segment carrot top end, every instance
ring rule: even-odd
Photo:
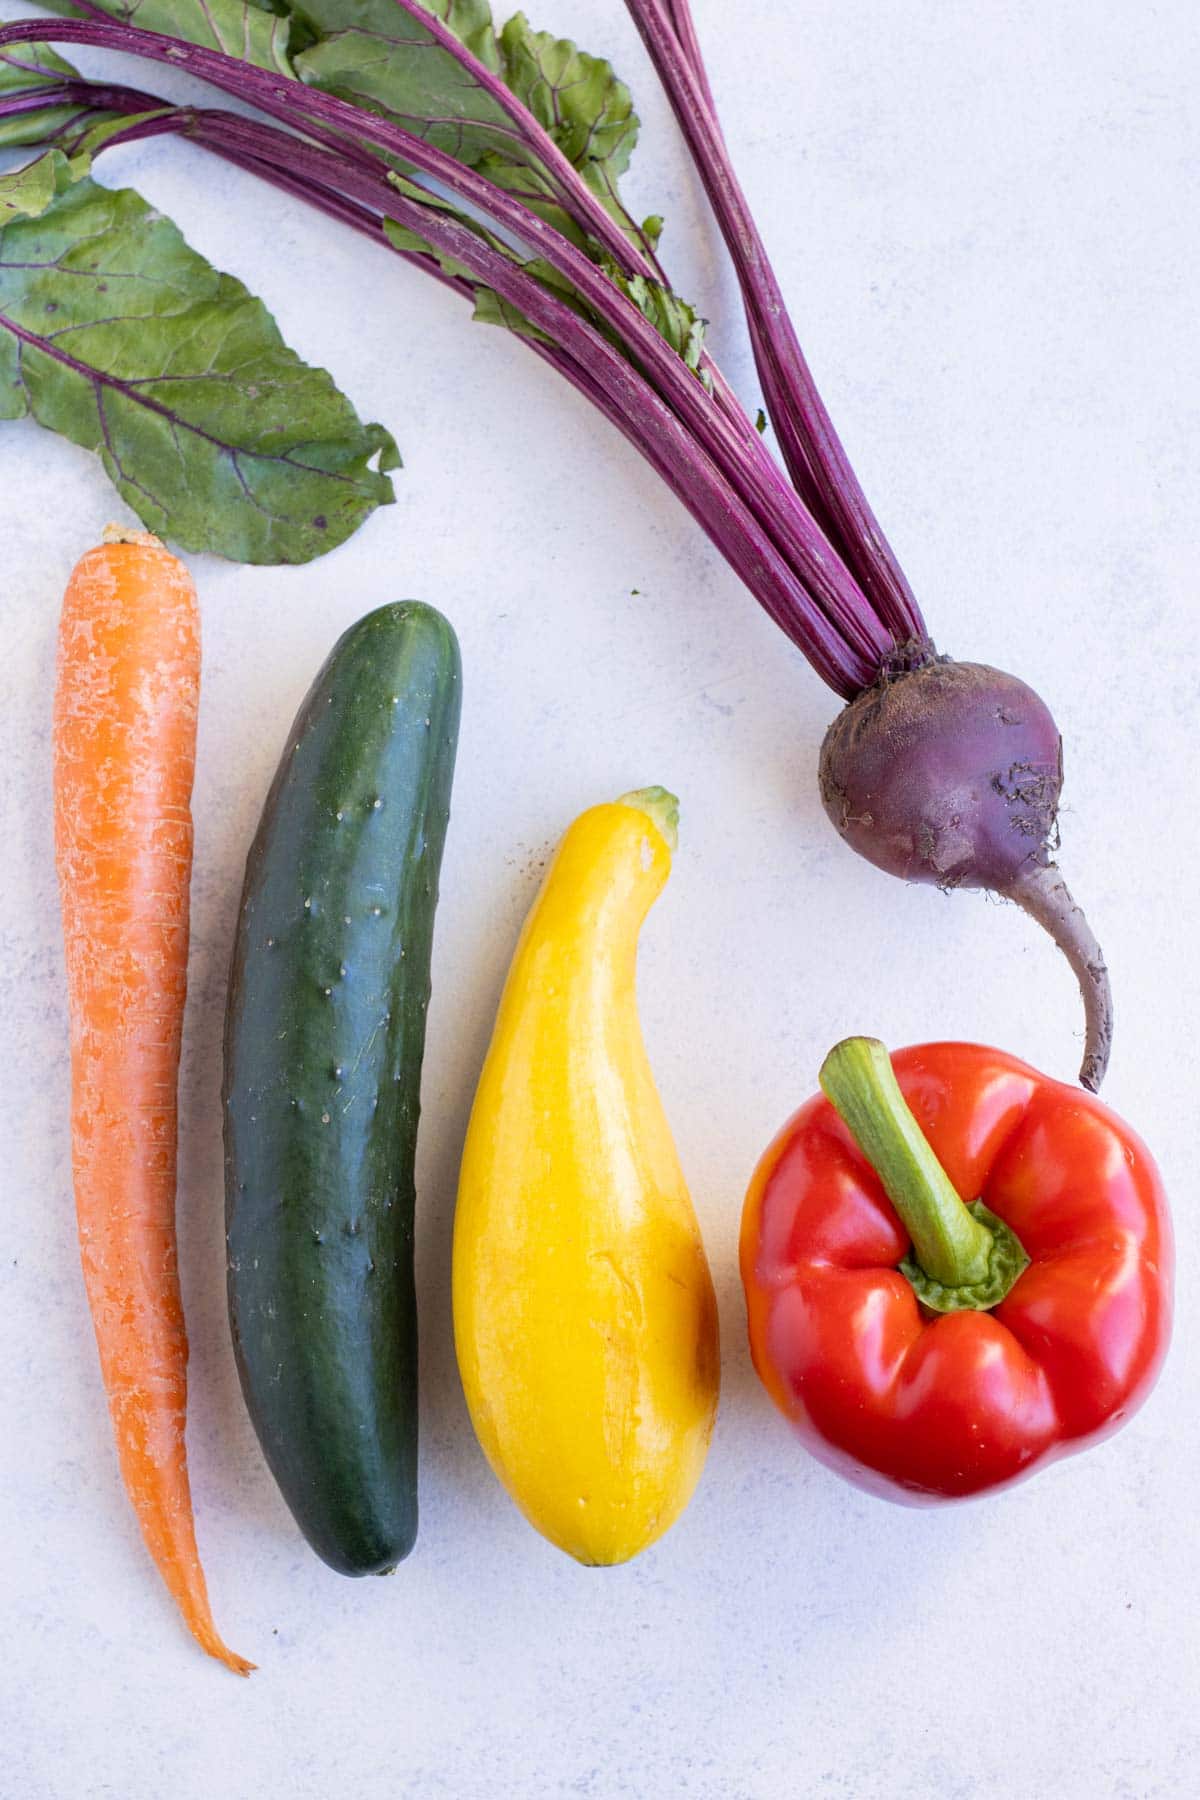
[[[165,549],[164,542],[153,533],[127,526],[111,521],[104,529],[101,538],[104,545],[121,544],[137,545],[146,548]]]

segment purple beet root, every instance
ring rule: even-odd
[[[1098,1091],[1107,1066],[1112,1034],[1112,1006],[1106,966],[1100,947],[1053,861],[1062,773],[1062,740],[1051,714],[1036,694],[1017,678],[985,666],[938,659],[863,691],[834,720],[821,747],[820,784],[825,809],[843,838],[862,855],[888,873],[948,889],[961,886],[988,889],[1013,900],[1047,929],[1067,957],[1079,981],[1086,1011],[1086,1041],[1080,1081]]]

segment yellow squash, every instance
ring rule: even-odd
[[[512,963],[474,1105],[464,1152],[454,1234],[453,1296],[457,1354],[474,1428],[496,1475],[537,1530],[584,1564],[624,1562],[656,1540],[684,1510],[702,1470],[716,1413],[719,1377],[716,1303],[698,1226],[644,1048],[635,1002],[638,930],[669,875],[678,805],[662,789],[650,789],[586,811],[566,833],[526,923]]]

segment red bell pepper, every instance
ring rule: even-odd
[[[967,1496],[1004,1485],[1107,1434],[1132,1414],[1153,1385],[1169,1338],[1173,1263],[1170,1224],[1160,1178],[1145,1145],[1102,1103],[993,1049],[953,1043],[909,1048],[891,1059],[874,1040],[850,1039],[832,1051],[820,1074],[824,1091],[801,1108],[768,1149],[753,1178],[742,1219],[741,1262],[754,1364],[769,1393],[817,1457],[864,1488],[912,1504]]]

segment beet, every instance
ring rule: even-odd
[[[825,809],[846,843],[878,867],[909,881],[991,890],[1015,902],[1046,928],[1067,957],[1079,981],[1086,1011],[1086,1041],[1080,1081],[1095,1092],[1103,1079],[1111,1045],[1112,1005],[1105,962],[1097,942],[1054,862],[1062,771],[1062,740],[1051,713],[1032,689],[1015,677],[989,667],[934,657],[916,670],[884,678],[846,705],[826,734],[820,757],[820,787]]]

